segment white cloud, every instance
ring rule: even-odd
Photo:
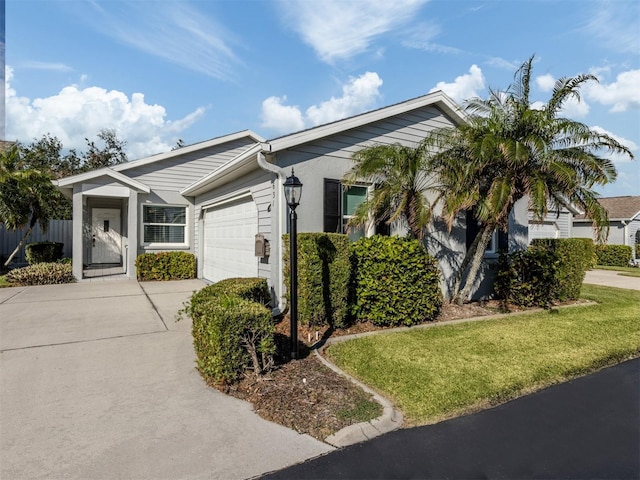
[[[235,43],[234,37],[224,26],[198,9],[187,1],[173,2],[172,1],[150,1],[111,2],[106,9],[98,2],[94,1],[84,4],[69,2],[68,8],[72,14],[79,15],[85,24],[93,27],[101,33],[144,52],[158,57],[191,70],[222,80],[235,80],[235,68],[242,63],[229,45]],[[60,4],[67,7],[67,1]]]
[[[343,93],[342,97],[337,98],[333,97],[330,100],[322,102],[319,106],[312,106],[307,109],[306,116],[312,125],[317,125],[327,123],[334,120],[348,117],[360,113],[374,104],[375,100],[379,97],[379,88],[383,83],[382,79],[374,72],[367,72],[357,78],[351,78],[349,82],[342,87]]]
[[[547,74],[536,77],[535,82],[538,87],[543,91],[547,92],[552,90],[555,84],[556,80],[551,74]]]
[[[367,72],[356,78],[351,78],[342,88],[342,96],[338,98],[334,97],[317,105],[313,105],[308,108],[304,115],[298,106],[287,106],[282,103],[286,101],[286,96],[280,97],[270,97],[263,101],[262,108],[262,126],[279,134],[283,134],[326,123],[358,114],[372,107],[380,96],[379,89],[383,82],[376,72]]]
[[[367,50],[376,37],[408,23],[428,0],[368,0],[349,2],[341,0],[324,0],[320,3],[304,0],[280,1],[285,21],[300,34],[304,42],[310,45],[323,62],[332,63],[338,59],[346,59]]]
[[[469,73],[456,77],[453,83],[439,82],[435,87],[430,90],[430,92],[441,90],[459,103],[472,98],[480,96],[479,91],[485,88],[485,80],[481,70],[476,64],[470,66]]]
[[[584,29],[585,33],[591,40],[595,40],[600,44],[612,49],[615,53],[626,52],[635,55],[640,51],[640,35],[638,35],[638,19],[640,15],[640,2],[634,1],[610,1],[591,2],[586,4],[592,7],[585,10],[588,19]]]
[[[50,62],[32,61],[22,62],[19,66],[21,68],[37,70],[44,70],[62,72],[69,72],[73,71],[73,68],[65,64],[61,63]]]
[[[601,127],[597,126],[594,126],[590,128],[598,133],[605,134],[611,137],[621,144],[629,149],[634,152],[638,150],[638,145],[633,141],[617,135],[612,133]],[[630,162],[631,160],[628,155],[620,154],[608,154],[612,161],[617,164]],[[602,154],[607,154],[606,152],[599,152]]]
[[[126,148],[129,158],[134,159],[169,150],[176,142],[179,134],[204,115],[205,109],[201,107],[183,118],[176,121],[165,120],[166,112],[164,106],[147,104],[142,93],[133,93],[130,98],[123,92],[96,87],[79,88],[76,84],[65,87],[56,95],[44,98],[30,99],[26,97],[20,97],[10,85],[13,75],[13,71],[9,65],[6,69],[6,138],[27,143],[48,133],[57,137],[66,148],[75,148],[83,151],[86,147],[85,138],[94,139],[99,131],[106,128],[115,130],[119,138],[127,142]]]
[[[437,37],[441,32],[441,27],[433,23],[422,22],[413,28],[407,31],[407,38],[401,43],[407,47],[436,53],[451,54],[459,54],[463,51],[457,48],[444,45],[433,42],[433,39]]]
[[[264,100],[262,104],[262,127],[279,133],[290,132],[301,130],[305,128],[305,123],[301,112],[298,106],[287,106],[282,103],[286,101],[286,96],[280,97],[273,96]]]
[[[509,61],[500,57],[488,57],[487,64],[491,66],[510,71],[516,70],[520,65],[520,63],[512,61]]]
[[[640,69],[636,70],[631,70],[618,74],[615,82],[608,84],[591,82],[584,87],[586,97],[601,104],[611,106],[611,112],[623,112],[629,109],[636,109],[640,108]]]
[[[590,106],[583,98],[579,101],[573,97],[568,97],[562,105],[562,107],[559,112],[559,115],[572,119],[583,118],[587,116],[590,110]]]

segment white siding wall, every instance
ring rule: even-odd
[[[176,157],[128,169],[120,172],[149,186],[152,190],[179,191],[201,178],[209,174],[241,153],[255,143],[248,137],[232,142]]]

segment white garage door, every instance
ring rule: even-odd
[[[205,210],[204,219],[204,250],[203,275],[205,279],[215,282],[228,278],[239,277],[255,277],[258,273],[258,259],[255,255],[255,238],[258,223],[257,214],[257,209],[251,197],[234,202],[225,204],[219,207]]]
[[[529,223],[529,244],[533,239],[540,238],[558,238],[559,230],[554,222],[538,222],[534,223]]]

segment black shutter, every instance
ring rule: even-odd
[[[498,232],[498,250],[496,251],[502,251],[500,250],[508,251],[508,232],[506,232],[501,229]]]
[[[324,179],[324,197],[323,201],[324,209],[324,224],[323,231],[331,233],[342,233],[342,183],[338,180],[328,179]]]
[[[466,211],[466,248],[468,251],[480,230],[479,225],[474,213],[473,209]]]

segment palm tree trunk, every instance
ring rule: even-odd
[[[469,272],[465,282],[464,288],[452,298],[452,302],[460,305],[468,301],[473,287],[477,278],[478,273],[484,257],[484,253],[493,233],[493,229],[485,225],[481,227],[480,231],[476,238],[476,239],[480,238],[476,245],[476,249],[473,254]]]
[[[462,286],[462,280],[465,273],[472,258],[477,249],[477,246],[480,240],[481,234],[483,230],[481,229],[477,234],[472,243],[467,251],[463,260],[460,266],[456,272],[454,286],[452,291],[452,295],[451,302],[453,303],[459,292]]]
[[[33,226],[30,226],[27,230],[25,234],[17,246],[9,256],[7,260],[4,264],[5,267],[9,267],[8,266],[12,261],[15,256],[26,242],[31,233],[33,229]]]

